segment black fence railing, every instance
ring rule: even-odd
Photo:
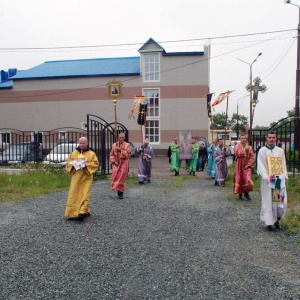
[[[300,149],[295,149],[294,139],[295,141],[295,130],[296,122],[297,118],[293,116],[282,119],[278,122],[268,129],[260,130],[252,129],[252,143],[255,154],[257,159],[259,149],[265,145],[266,141],[267,133],[272,130],[276,132],[277,140],[277,146],[281,147],[285,152],[287,168],[288,172],[294,175],[300,173],[300,155],[299,157]],[[298,141],[300,138],[298,136]]]
[[[20,163],[41,163],[53,166],[64,167],[69,154],[77,148],[79,138],[83,136],[87,137],[89,141],[89,145],[96,154],[99,161],[99,170],[98,174],[106,175],[111,173],[111,167],[109,163],[109,158],[110,150],[115,140],[115,123],[109,123],[99,117],[92,115],[87,115],[87,120],[86,129],[82,129],[73,127],[66,127],[58,128],[48,131],[29,132],[11,128],[4,128],[0,129],[0,165],[10,165]],[[128,129],[123,125],[117,122],[117,133],[124,132],[126,135],[126,141],[128,141]]]

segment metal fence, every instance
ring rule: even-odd
[[[64,127],[53,129],[49,131],[38,131],[34,132],[26,131],[21,131],[17,129],[9,128],[4,128],[0,129],[0,165],[9,165],[19,163],[43,163],[47,165],[60,166],[65,166],[68,155],[78,147],[78,141],[80,137],[84,136],[88,138],[90,147],[97,155],[99,162],[99,170],[98,174],[106,175],[111,173],[111,167],[109,163],[109,154],[115,139],[115,123],[109,123],[97,116],[89,114],[87,117],[86,129],[71,127]],[[128,130],[123,124],[117,123],[117,129],[118,133],[123,132],[126,134],[126,141],[128,141]]]
[[[268,129],[263,130],[259,130],[253,129],[252,132],[252,144],[257,158],[258,153],[259,149],[265,145],[266,141],[267,133],[272,130],[276,132],[277,140],[277,145],[283,148],[285,153],[287,166],[287,170],[294,175],[300,172],[300,164],[299,149],[295,149],[294,142],[296,124],[297,118],[293,116],[282,119],[278,122]]]

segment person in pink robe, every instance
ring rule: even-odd
[[[111,150],[110,155],[110,164],[112,165],[111,188],[111,190],[116,190],[118,194],[118,199],[123,199],[123,194],[125,190],[126,181],[128,173],[129,165],[129,159],[131,154],[130,145],[129,143],[125,142],[125,133],[120,133],[118,138],[118,142],[114,143]]]
[[[249,194],[253,189],[252,172],[254,165],[254,152],[251,146],[247,144],[246,135],[240,135],[240,143],[235,145],[234,150],[235,155],[236,163],[233,179],[233,191],[235,194],[239,194],[239,200],[243,200],[243,194],[248,201],[252,199]]]

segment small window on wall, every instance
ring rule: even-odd
[[[41,132],[31,132],[31,140],[32,142],[35,141],[39,143],[42,143],[43,141],[43,133]]]
[[[96,129],[100,128],[99,123],[95,121],[91,121],[89,124],[90,128],[88,129],[92,130],[98,130]],[[87,123],[82,123],[82,129],[87,130],[87,128],[88,128]]]
[[[0,136],[0,143],[10,143],[10,133],[1,133]]]
[[[66,137],[66,132],[61,132],[63,131],[59,132],[59,139],[65,139]]]
[[[143,55],[144,73],[144,80],[145,82],[156,81],[160,81],[160,69],[159,54],[145,54]]]
[[[160,143],[160,135],[159,120],[148,120],[147,122],[146,120],[145,133],[146,137],[149,139],[150,143]]]

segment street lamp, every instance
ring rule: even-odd
[[[300,6],[291,2],[290,0],[285,0],[284,3],[290,4],[298,7],[299,13],[298,21],[297,34],[297,58],[296,77],[296,81],[295,110],[295,128],[294,143],[295,149],[299,149],[299,101],[299,85],[300,73],[299,75],[300,69],[300,61],[299,57],[300,45],[300,37],[299,39],[300,33]]]
[[[254,59],[252,63],[249,63],[240,59],[236,59],[247,64],[250,66],[250,130],[248,138],[248,143],[251,144],[252,125],[252,119],[253,121],[252,114],[252,65],[257,61],[258,57],[262,55],[262,53],[259,53],[257,57]]]

